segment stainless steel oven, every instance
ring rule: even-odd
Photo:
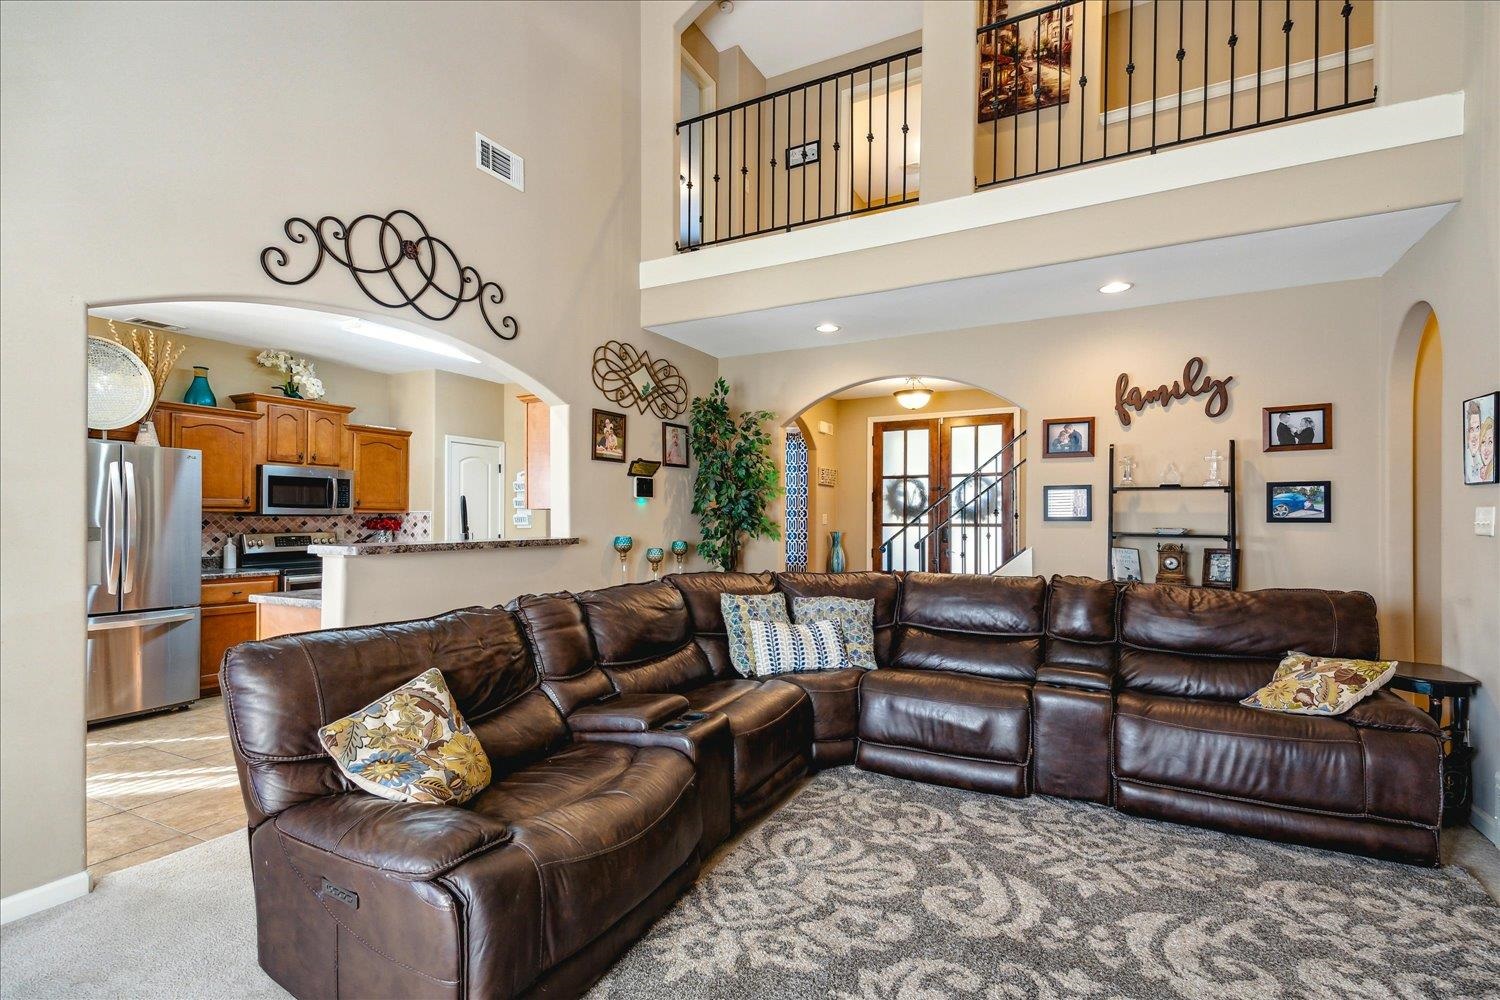
[[[352,492],[352,475],[348,470],[267,464],[259,467],[259,513],[267,515],[319,514],[323,515],[351,513],[353,509]]]

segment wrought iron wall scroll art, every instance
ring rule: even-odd
[[[674,419],[685,411],[688,400],[687,384],[680,372],[670,363],[663,359],[656,359],[628,343],[611,340],[594,351],[592,374],[594,384],[609,401],[624,406],[634,406],[643,414],[649,408],[660,419]]]
[[[465,303],[478,301],[484,321],[496,336],[506,341],[516,339],[520,328],[514,316],[500,313],[506,294],[497,282],[484,280],[474,266],[463,264],[449,243],[430,234],[425,225],[410,211],[395,210],[385,215],[362,214],[347,223],[334,216],[323,216],[315,224],[299,216],[288,219],[282,228],[291,244],[312,244],[314,254],[299,274],[286,276],[292,266],[288,251],[276,246],[265,247],[260,256],[262,268],[275,281],[287,285],[300,285],[317,274],[326,258],[349,271],[359,288],[374,302],[393,310],[409,306],[429,320],[447,320]]]

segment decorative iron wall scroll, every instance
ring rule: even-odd
[[[663,359],[653,359],[649,354],[621,341],[609,341],[594,351],[592,373],[594,385],[611,401],[621,406],[635,406],[642,414],[649,408],[661,419],[674,419],[685,411],[688,400],[686,381],[676,367]]]
[[[286,285],[299,285],[315,276],[326,258],[348,270],[362,291],[374,302],[393,310],[409,306],[431,321],[448,320],[462,304],[478,300],[485,324],[501,339],[514,340],[520,331],[515,317],[500,312],[506,295],[499,283],[484,280],[472,265],[463,264],[448,242],[432,235],[412,212],[396,209],[385,215],[363,214],[346,223],[337,217],[324,216],[314,224],[299,216],[288,219],[282,228],[291,244],[312,244],[313,256],[295,276],[286,276],[291,264],[288,252],[277,246],[265,247],[260,256],[262,267],[273,280]]]

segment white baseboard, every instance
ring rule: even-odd
[[[0,924],[5,924],[88,894],[91,889],[91,878],[85,870],[49,883],[0,898]]]
[[[1477,806],[1471,807],[1470,824],[1493,844],[1500,845],[1500,821]]]

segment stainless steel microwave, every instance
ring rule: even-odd
[[[347,470],[285,465],[267,465],[259,466],[259,513],[267,515],[318,514],[344,514],[353,512],[352,474]]]

